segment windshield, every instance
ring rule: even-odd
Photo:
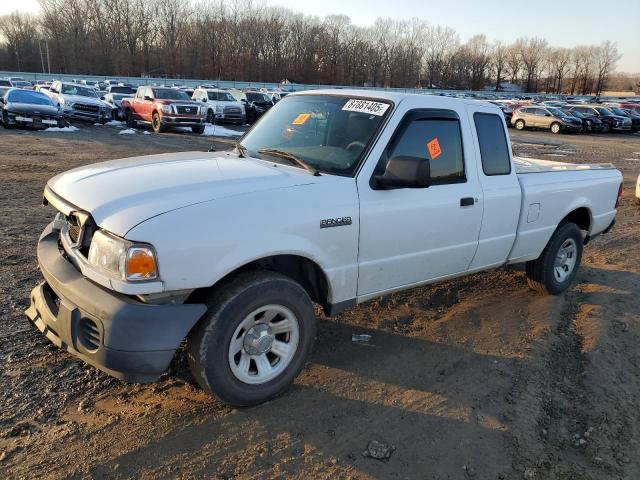
[[[553,115],[557,117],[563,117],[568,116],[564,112],[556,108],[547,108],[548,111]]]
[[[605,108],[596,108],[596,109],[600,115],[605,116],[614,116],[612,112],[609,110]]]
[[[619,108],[615,107],[610,107],[610,109],[614,114],[622,116],[627,116],[628,114]]]
[[[261,121],[242,139],[241,146],[245,148],[251,156],[259,158],[277,158],[266,154],[259,154],[260,150],[268,149],[277,150],[293,155],[320,171],[342,175],[352,175],[357,167],[358,162],[390,108],[390,104],[381,100],[371,101],[324,95],[306,95],[302,96],[290,96],[280,102],[266,114],[267,118]]]
[[[135,93],[136,89],[135,89],[131,87],[121,86],[117,86],[119,87],[111,87],[109,91],[111,93],[126,94],[130,94]]]
[[[565,112],[566,114],[579,118],[584,118],[584,115],[583,115],[579,112],[575,110],[573,110]]]
[[[151,91],[153,91],[154,98],[158,99],[177,100],[183,100],[188,101],[192,99],[184,92],[179,90],[168,88],[155,88]]]
[[[266,102],[271,103],[271,100],[266,94],[257,92],[247,92],[246,95],[248,101],[253,102]]]
[[[88,87],[75,85],[71,84],[62,84],[62,89],[60,93],[70,95],[75,95],[87,97],[97,98],[97,96],[94,89]]]
[[[42,105],[53,106],[53,104],[49,97],[45,95],[38,92],[31,91],[25,90],[20,90],[16,89],[9,92],[7,98],[9,102],[21,103],[38,105]]]
[[[125,94],[113,93],[112,92],[111,97],[114,101],[119,100],[121,100],[126,97],[131,97],[134,95],[130,94]]]
[[[208,92],[208,96],[209,100],[216,101],[234,102],[236,101],[234,97],[228,93],[226,92]]]

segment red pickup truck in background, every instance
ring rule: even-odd
[[[159,133],[171,127],[190,127],[194,133],[203,133],[205,128],[206,110],[198,103],[193,101],[185,92],[175,89],[163,87],[139,86],[134,97],[130,98],[124,98],[121,103],[121,109],[128,127],[134,127],[139,123],[151,125],[155,133]]]

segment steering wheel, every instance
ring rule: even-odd
[[[362,150],[365,148],[365,144],[363,142],[359,141],[353,141],[346,146],[346,150],[349,151],[353,149],[358,148],[361,150]]]

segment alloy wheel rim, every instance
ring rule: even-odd
[[[270,304],[258,308],[247,315],[235,330],[228,347],[228,359],[230,368],[235,377],[244,383],[251,384],[263,384],[273,379],[282,373],[291,362],[297,350],[300,334],[298,319],[290,309],[282,305]]]
[[[577,247],[576,242],[572,239],[566,239],[558,250],[554,262],[554,276],[557,281],[561,283],[565,281],[571,274],[575,268],[577,253]]]

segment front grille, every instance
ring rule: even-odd
[[[100,344],[100,332],[97,325],[93,320],[86,318],[82,318],[80,322],[80,326],[79,337],[80,342],[86,350],[93,351],[97,350]]]
[[[237,107],[225,107],[224,109],[224,113],[227,114],[239,114],[241,113],[241,109]]]
[[[87,112],[96,113],[100,110],[99,106],[95,105],[83,104],[77,103],[72,107],[76,110]]]
[[[198,112],[198,107],[196,106],[177,106],[173,107],[176,109],[177,114],[179,114],[196,115]]]

